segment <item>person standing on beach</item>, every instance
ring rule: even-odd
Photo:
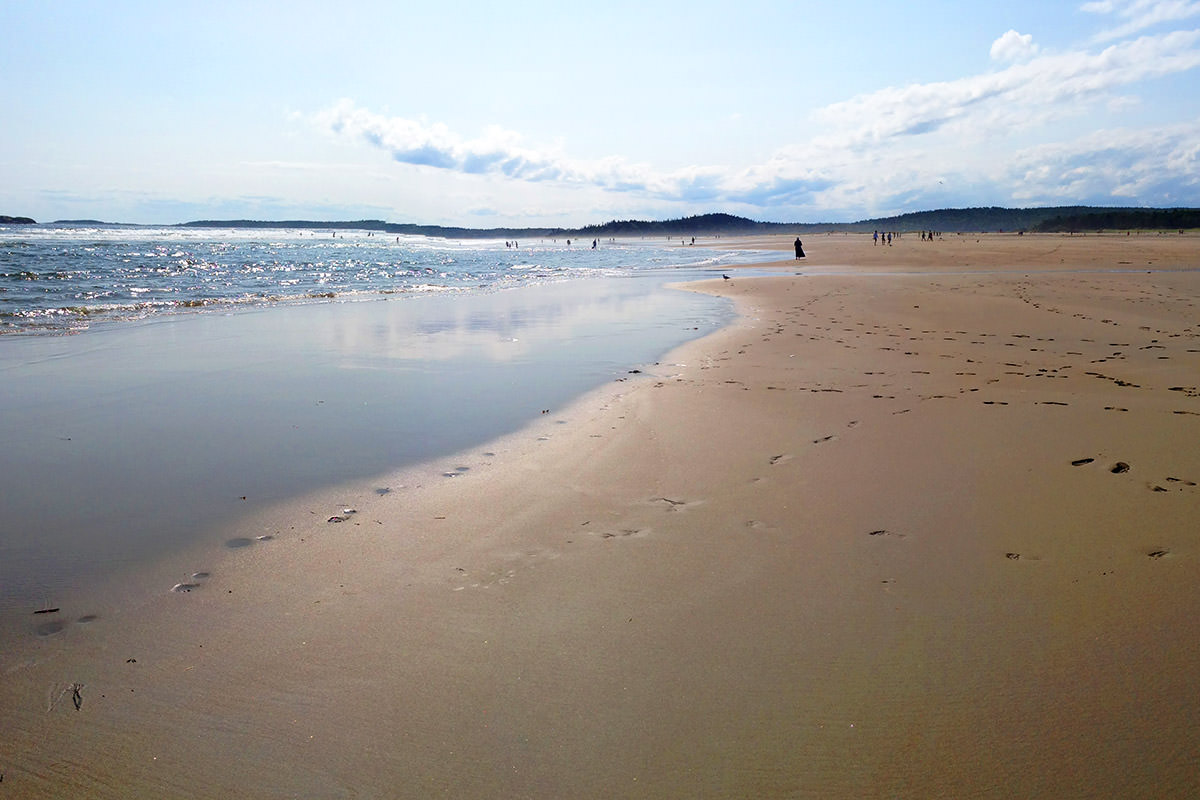
[[[877,230],[873,233],[873,245],[878,245],[878,242],[879,234]]]
[[[802,243],[799,237],[797,237],[794,243],[795,255],[795,259],[801,259],[805,257],[805,255],[802,247]]]

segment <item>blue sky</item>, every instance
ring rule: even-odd
[[[0,2],[0,214],[167,224],[201,218],[359,219],[472,226],[571,226],[624,218],[668,218],[718,211],[775,221],[845,221],[939,207],[1061,205],[1200,206],[1200,0],[1138,0],[959,2],[713,2],[497,3],[316,2]]]

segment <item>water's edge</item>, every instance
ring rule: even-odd
[[[41,337],[0,344],[0,373],[10,390],[1,431],[9,445],[0,456],[0,468],[12,478],[0,504],[0,610],[25,615],[58,595],[178,549],[242,516],[303,493],[451,455],[525,427],[540,415],[733,320],[732,307],[718,298],[666,288],[666,284],[715,275],[703,270],[669,270],[450,298],[428,297],[276,308],[223,315],[191,315],[113,327],[73,337]]]

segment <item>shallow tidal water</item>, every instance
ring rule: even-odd
[[[514,289],[261,308],[221,313],[171,315],[101,326],[77,335],[0,337],[0,384],[3,388],[0,460],[0,614],[27,616],[63,591],[194,544],[218,526],[249,512],[311,490],[453,454],[511,432],[589,390],[725,324],[733,312],[723,300],[665,287],[668,282],[715,277],[713,271],[672,269],[522,286]]]

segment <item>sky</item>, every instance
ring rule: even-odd
[[[578,226],[618,219],[666,219],[716,212],[780,222],[850,221],[943,207],[1072,205],[1200,207],[1200,0],[911,0],[907,3],[807,0],[541,2],[307,2],[0,0],[0,214],[158,224],[204,219],[366,219],[474,227]]]

